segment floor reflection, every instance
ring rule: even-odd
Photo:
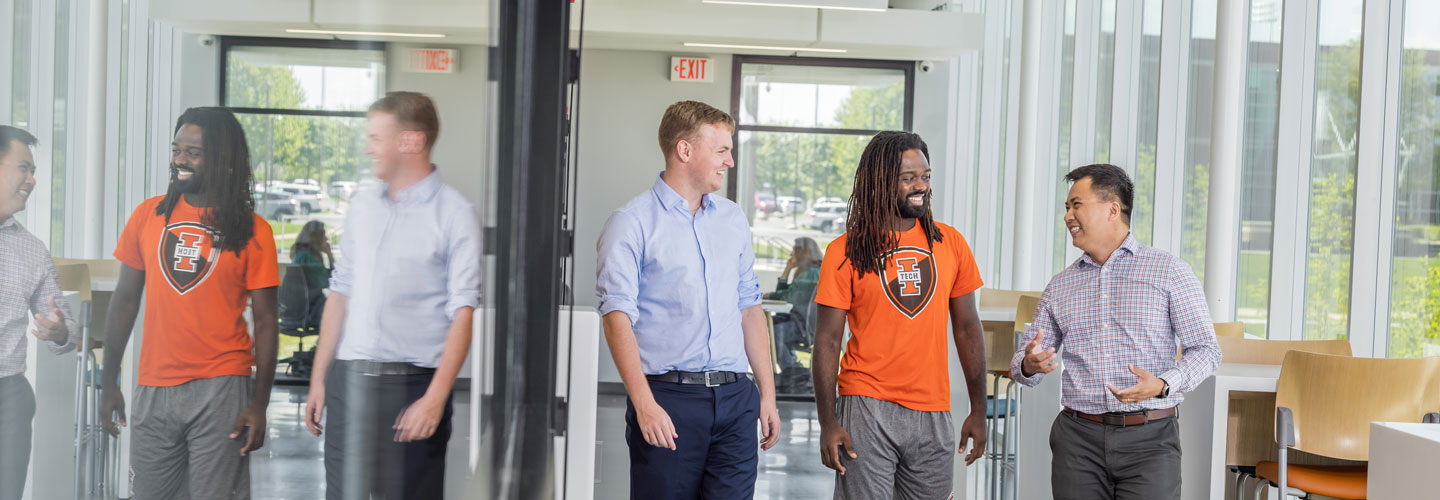
[[[257,500],[313,500],[324,496],[323,440],[309,434],[303,423],[302,414],[307,388],[282,386],[274,389],[269,410],[270,425],[266,445],[252,457],[252,496]],[[761,463],[755,498],[770,500],[828,498],[833,487],[833,473],[821,465],[818,455],[820,433],[814,403],[780,401],[779,406],[784,436],[776,448],[760,453]],[[594,498],[604,500],[629,498],[628,455],[625,443],[623,418],[625,403],[624,396],[602,395],[599,401],[597,428],[597,480]],[[455,428],[447,463],[447,498],[460,499],[469,475],[466,469],[470,410],[468,395],[457,394],[455,401]]]

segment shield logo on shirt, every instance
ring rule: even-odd
[[[215,233],[206,226],[193,222],[178,222],[166,226],[158,246],[157,261],[166,280],[178,294],[183,295],[202,284],[215,269],[221,254],[214,237]]]
[[[908,317],[912,319],[924,310],[934,295],[934,285],[936,273],[932,254],[929,250],[916,247],[901,247],[887,256],[885,269],[881,274],[886,296],[897,309]]]

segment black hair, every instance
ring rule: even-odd
[[[201,127],[204,165],[202,175],[203,189],[215,202],[214,206],[203,209],[202,223],[216,231],[215,237],[221,250],[239,253],[254,236],[254,201],[252,197],[252,183],[253,177],[248,148],[243,129],[237,119],[228,109],[217,107],[197,107],[186,110],[177,120],[175,134],[186,124]],[[157,206],[156,214],[165,216],[167,222],[181,195],[174,181],[172,172],[172,181],[165,196]]]
[[[12,142],[19,142],[28,147],[33,147],[38,143],[37,139],[30,133],[22,129],[6,125],[0,125],[0,158],[9,154]]]
[[[887,131],[874,136],[863,152],[856,171],[846,224],[846,258],[861,277],[867,272],[882,272],[885,268],[884,258],[899,245],[899,235],[892,231],[893,221],[902,218],[894,196],[900,189],[900,173],[904,152],[917,149],[928,159],[928,147],[919,135],[909,132]],[[934,242],[942,241],[942,236],[928,205],[924,215],[916,222],[926,231],[927,245],[933,249]]]
[[[1091,179],[1091,188],[1104,199],[1108,201],[1118,201],[1121,205],[1124,222],[1128,225],[1130,221],[1134,197],[1134,184],[1122,168],[1109,164],[1093,164],[1077,168],[1066,174],[1064,178],[1071,183],[1087,178]]]

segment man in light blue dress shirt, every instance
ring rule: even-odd
[[[726,113],[701,102],[685,101],[669,106],[661,122],[658,136],[667,167],[653,186],[610,215],[598,242],[597,288],[607,341],[629,396],[626,419],[631,461],[631,499],[753,499],[759,448],[769,449],[779,440],[780,422],[776,408],[769,340],[746,216],[736,203],[712,193],[725,186],[725,172],[734,166],[731,150],[735,121]],[[757,440],[756,421],[760,422],[763,441]],[[745,371],[753,369],[753,383]]]
[[[327,499],[443,499],[445,459],[451,428],[453,383],[469,351],[473,311],[479,305],[481,266],[480,226],[473,207],[459,192],[445,184],[429,158],[440,124],[431,99],[412,92],[392,92],[369,108],[367,153],[375,159],[374,175],[385,183],[355,195],[350,205],[321,328],[306,410],[306,424],[316,436],[326,431],[325,448]]]

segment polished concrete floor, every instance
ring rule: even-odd
[[[276,387],[269,410],[270,424],[266,445],[252,457],[252,497],[257,500],[314,500],[324,497],[323,440],[308,433],[301,417],[307,389],[303,387]],[[755,499],[806,499],[829,498],[833,487],[833,472],[821,465],[818,455],[820,433],[814,404],[806,402],[781,402],[779,408],[783,424],[782,441],[772,450],[762,451]],[[624,438],[624,396],[601,395],[597,418],[597,469],[595,499],[624,499],[629,497],[628,454]],[[468,396],[457,394],[455,401],[455,428],[449,450],[446,479],[447,498],[461,499],[469,477],[468,464],[470,406]]]

